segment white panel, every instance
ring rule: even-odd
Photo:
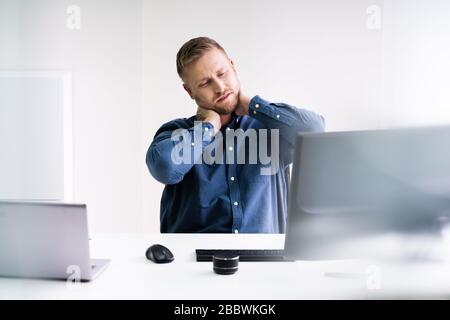
[[[70,201],[72,196],[72,128],[71,103],[71,74],[67,72],[14,71],[0,71],[0,199],[64,200]]]
[[[383,32],[383,68],[381,106],[381,122],[383,127],[448,124],[450,123],[450,92],[447,87],[450,82],[450,2],[446,0],[385,0],[384,5]]]

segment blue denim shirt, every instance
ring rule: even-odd
[[[324,130],[324,118],[316,113],[303,109],[296,108],[283,103],[271,103],[256,95],[249,103],[249,115],[241,116],[233,115],[231,122],[220,130],[223,140],[217,136],[207,139],[195,140],[200,129],[204,136],[213,131],[213,125],[207,122],[200,123],[195,132],[195,117],[173,120],[163,125],[157,132],[147,152],[146,162],[152,176],[165,185],[161,200],[160,217],[160,229],[162,233],[171,232],[194,233],[284,233],[286,224],[288,178],[286,169],[293,160],[294,143],[297,132],[318,132]],[[272,153],[271,143],[275,136],[272,130],[277,129],[279,145],[279,169],[275,175],[261,174],[261,169],[272,166],[258,157],[256,162],[249,161],[251,148],[249,140],[227,139],[227,131],[242,129],[245,133],[254,130],[258,133],[266,131],[268,137],[266,145],[268,150],[266,154],[272,156],[273,162],[276,155]],[[190,161],[174,161],[174,148],[181,143],[174,140],[173,135],[176,129],[184,129],[184,142],[188,142],[192,152],[189,157]],[[197,156],[209,148],[214,148],[220,141],[224,155],[221,163],[208,163]],[[245,163],[237,161],[237,156],[242,149],[245,155]],[[262,138],[257,133],[258,152],[260,152]],[[195,155],[195,147],[199,153]]]

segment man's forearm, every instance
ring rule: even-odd
[[[185,129],[181,128],[177,130],[163,131],[155,137],[147,152],[146,159],[146,163],[150,172],[155,179],[164,184],[175,184],[181,181],[184,177],[192,168],[198,162],[198,158],[202,158],[204,148],[211,143],[211,139],[203,139],[203,133],[212,133],[214,129],[213,125],[207,122],[199,122],[196,127]]]
[[[286,140],[293,145],[297,132],[321,132],[325,130],[325,122],[322,116],[314,112],[305,109],[301,109],[282,103],[271,103],[255,95],[250,101],[248,107],[248,115],[264,123],[268,129],[280,129],[280,137]]]

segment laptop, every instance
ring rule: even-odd
[[[284,250],[226,250],[242,257],[241,261],[274,261],[340,259],[384,255],[388,248],[379,241],[380,237],[391,234],[410,240],[419,237],[439,237],[442,229],[450,220],[450,126],[408,128],[345,132],[299,133],[296,139],[291,186],[288,204],[287,226]],[[224,251],[199,249],[196,253],[198,261],[209,261],[215,253]]]
[[[110,261],[105,259],[91,259],[90,254],[88,230],[87,211],[86,204],[74,204],[39,202],[5,201],[0,201],[0,277],[12,277],[50,279],[57,279],[75,282],[80,281],[91,281],[106,268]]]

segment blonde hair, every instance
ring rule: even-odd
[[[210,38],[206,37],[199,37],[188,40],[180,49],[177,54],[176,59],[177,74],[183,79],[183,72],[186,66],[200,58],[207,51],[214,48],[221,50],[226,56],[227,54],[221,45],[214,40]]]

